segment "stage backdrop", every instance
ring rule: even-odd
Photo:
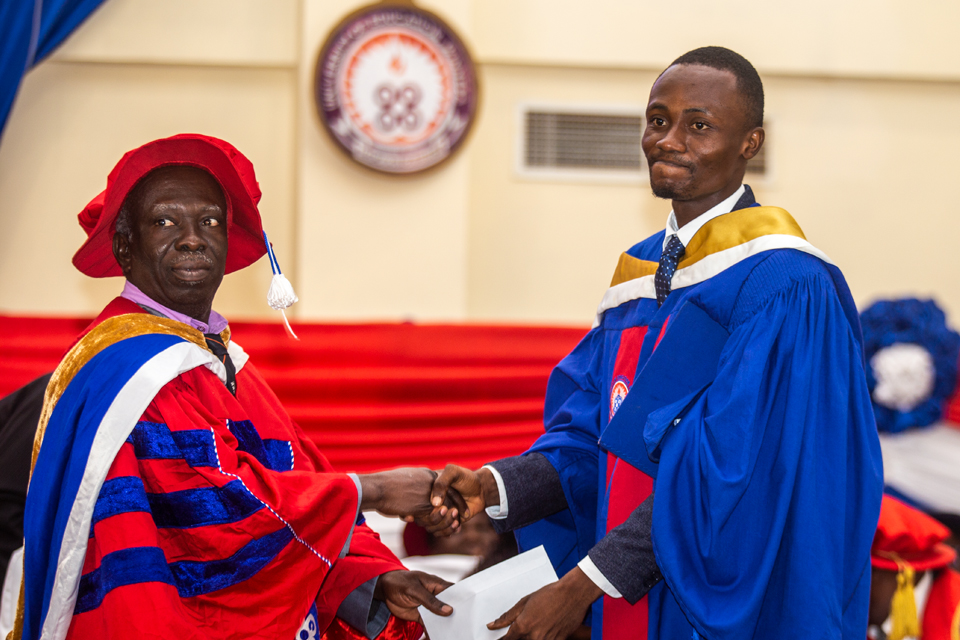
[[[413,464],[439,468],[449,461],[475,467],[491,460],[523,452],[541,432],[544,391],[551,368],[586,334],[586,328],[389,324],[338,325],[295,324],[300,343],[289,339],[280,324],[231,322],[234,339],[244,347],[293,417],[339,470],[360,472]],[[89,319],[57,319],[0,316],[0,398],[54,367]]]

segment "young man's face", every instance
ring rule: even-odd
[[[751,145],[750,136],[757,128],[753,127],[733,73],[700,65],[674,65],[666,70],[652,87],[646,113],[646,127],[642,136],[642,148],[648,163],[651,187],[656,196],[677,201],[696,201],[725,190],[734,191],[742,181],[747,160],[755,155],[760,145]]]

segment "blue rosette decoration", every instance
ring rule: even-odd
[[[912,428],[928,426],[941,418],[945,404],[955,389],[960,351],[960,334],[947,326],[945,314],[932,300],[910,299],[878,301],[861,313],[868,383],[879,432],[897,433]]]

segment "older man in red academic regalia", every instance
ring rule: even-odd
[[[47,390],[25,518],[25,571],[22,623],[14,632],[25,638],[205,638],[418,638],[417,605],[448,615],[451,610],[433,597],[448,584],[430,575],[407,571],[363,522],[361,511],[374,509],[392,514],[430,514],[429,489],[435,474],[423,468],[360,476],[337,473],[291,418],[231,335],[226,320],[211,308],[223,275],[249,266],[266,252],[258,207],[260,194],[251,163],[229,143],[207,136],[187,134],[152,142],[126,154],[108,177],[107,188],[79,214],[88,238],[72,260],[77,268],[91,277],[126,276],[124,291],[103,310],[61,362]]]

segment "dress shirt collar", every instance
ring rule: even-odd
[[[228,325],[227,320],[221,315],[211,309],[208,324],[168,308],[155,301],[127,280],[120,296],[137,304],[152,314],[182,322],[203,333],[221,333]]]
[[[700,228],[709,221],[721,215],[731,212],[738,201],[745,192],[745,187],[742,183],[737,191],[726,199],[688,223],[681,228],[678,228],[675,214],[672,209],[666,222],[666,231],[663,242],[664,250],[671,235],[677,235],[684,247],[688,245],[690,241]]]

